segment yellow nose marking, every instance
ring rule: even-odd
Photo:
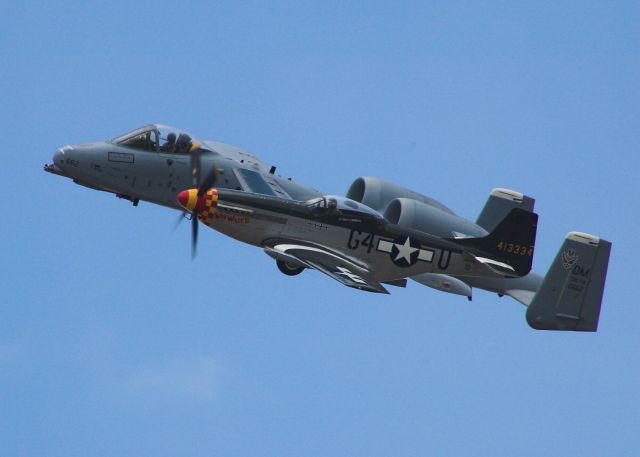
[[[196,207],[198,199],[197,193],[197,189],[190,189],[189,192],[189,197],[187,203],[187,208],[191,211]]]

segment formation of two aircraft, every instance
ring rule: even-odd
[[[192,223],[192,248],[195,255],[199,222],[235,239],[261,248],[274,259],[281,272],[293,276],[307,269],[315,269],[347,286],[370,292],[388,293],[385,285],[405,287],[408,279],[442,291],[472,297],[472,287],[512,297],[527,307],[527,322],[535,329],[589,331],[597,330],[611,243],[598,237],[578,232],[569,232],[545,277],[531,272],[537,224],[533,198],[505,189],[494,189],[475,223],[454,214],[449,208],[429,197],[375,178],[361,177],[353,182],[345,197],[326,195],[275,174],[275,170],[242,149],[212,141],[201,142],[181,130],[161,125],[150,125],[108,141],[63,147],[54,154],[53,164],[45,165],[46,171],[70,178],[78,184],[94,189],[109,192],[138,204],[142,200],[180,210],[190,215]]]

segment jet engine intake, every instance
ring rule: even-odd
[[[397,198],[402,198],[411,199],[433,207],[450,214],[455,214],[451,210],[441,203],[431,198],[413,191],[379,179],[371,177],[358,177],[351,185],[346,196],[351,199],[361,203],[379,212],[383,212],[391,201]]]

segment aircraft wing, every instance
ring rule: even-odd
[[[279,240],[265,242],[264,251],[273,258],[297,265],[318,270],[346,286],[366,291],[389,294],[389,293],[371,274],[364,266],[356,264],[353,260],[347,258],[320,245],[296,241]]]

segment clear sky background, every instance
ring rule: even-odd
[[[351,2],[127,2],[123,1],[13,2],[0,2],[0,118],[3,129],[0,307],[0,453],[4,456],[356,456],[567,456],[637,456],[640,451],[640,326],[638,297],[640,126],[640,12],[639,2]],[[177,212],[142,202],[139,207],[41,171],[59,146],[106,139],[153,121],[174,125],[200,136],[244,147],[287,176],[330,193],[344,194],[356,176],[376,175],[439,199],[459,214],[474,221],[493,187],[507,187],[535,196],[540,217],[534,270],[544,273],[569,230],[587,231],[614,242],[600,326],[597,334],[535,332],[526,325],[523,305],[477,290],[473,302],[414,284],[385,296],[354,291],[312,271],[286,278],[263,252],[203,228],[198,259],[190,261],[189,223],[172,232]]]

